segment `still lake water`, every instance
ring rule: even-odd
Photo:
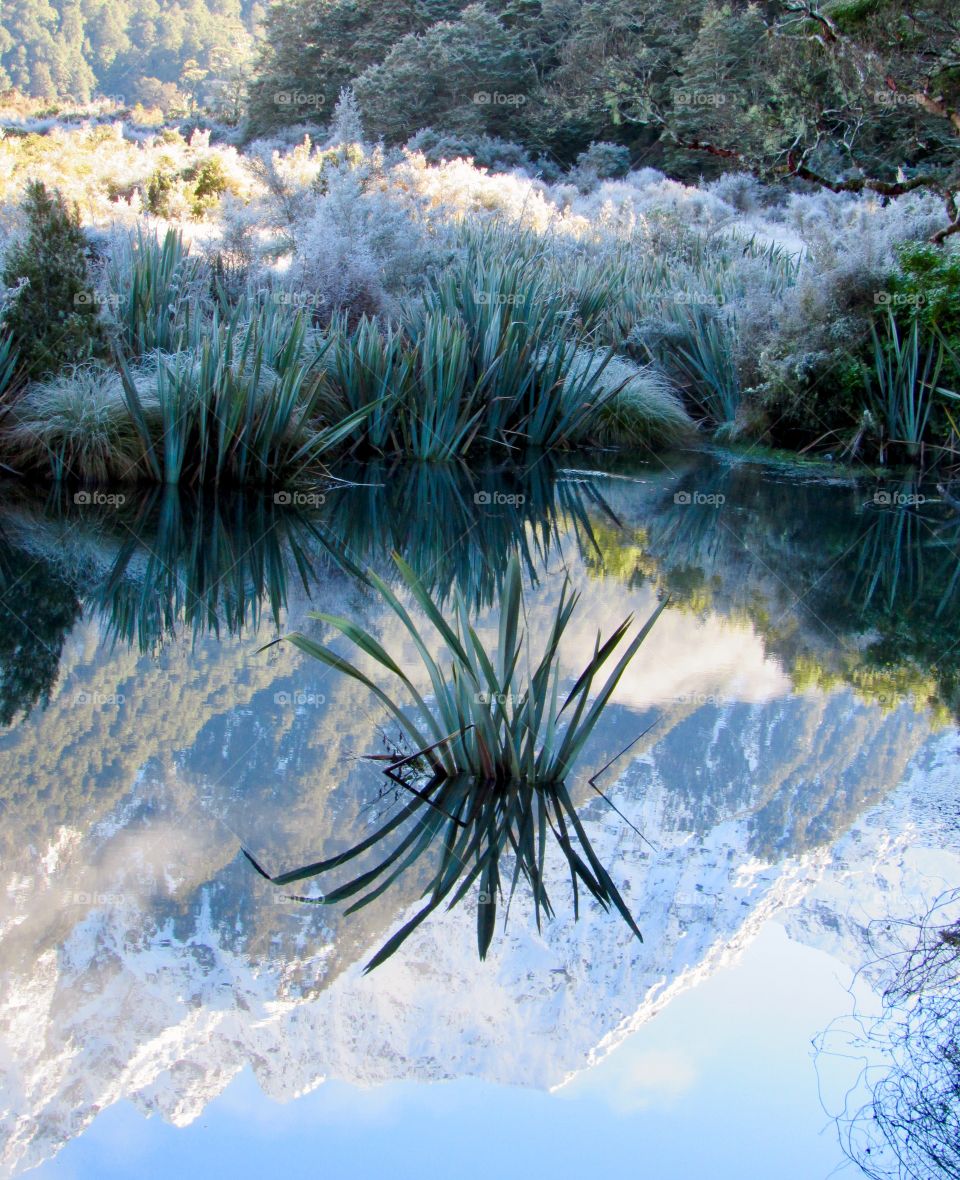
[[[860,1175],[848,1158],[867,1142],[855,1113],[888,1069],[910,1070],[871,1022],[896,961],[888,957],[940,896],[960,887],[960,629],[960,514],[933,489],[716,455],[681,454],[651,466],[586,457],[517,470],[363,469],[359,485],[270,500],[126,492],[124,501],[63,491],[42,499],[11,486],[0,494],[0,852],[4,886],[0,924],[0,1114],[5,1174],[79,1178],[124,1176],[445,1177],[611,1174],[756,1178]],[[361,622],[408,669],[417,665],[412,640],[357,571],[371,567],[395,583],[394,550],[446,601],[458,589],[488,650],[495,648],[502,571],[513,552],[523,559],[531,635],[540,641],[567,576],[581,595],[561,657],[568,686],[591,655],[596,633],[670,602],[625,674],[567,785],[593,852],[611,875],[644,938],[581,892],[576,920],[563,856],[548,855],[543,870],[555,914],[538,929],[522,882],[484,962],[477,957],[478,890],[433,913],[392,957],[367,975],[363,965],[416,911],[437,850],[431,846],[365,908],[297,902],[257,873],[244,850],[273,875],[345,852],[397,815],[409,796],[364,755],[391,748],[386,713],[367,689],[272,638],[295,629],[330,642],[333,630],[307,613],[322,610]]]

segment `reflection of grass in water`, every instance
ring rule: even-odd
[[[472,472],[462,468],[408,464],[350,470],[362,485],[328,490],[305,513],[250,492],[193,493],[172,488],[124,493],[126,502],[97,505],[95,500],[78,510],[71,492],[62,486],[45,501],[39,515],[26,500],[13,510],[14,532],[27,532],[31,562],[40,551],[66,589],[104,614],[110,635],[149,651],[183,627],[194,634],[235,634],[269,616],[276,624],[292,579],[300,581],[309,594],[315,586],[321,557],[355,576],[367,565],[388,573],[387,553],[399,550],[442,598],[458,588],[473,607],[495,602],[510,556],[518,553],[532,582],[571,531],[583,549],[592,543],[587,504],[603,504],[590,484],[557,478],[555,468],[546,460],[527,470],[503,468]]]
[[[150,651],[183,627],[197,637],[206,633],[239,633],[245,627],[257,628],[265,613],[278,625],[292,576],[309,588],[315,552],[323,542],[317,527],[297,512],[256,495],[187,494],[175,488],[153,489],[133,502],[104,508],[86,507],[78,513],[71,498],[58,497],[47,503],[46,513],[61,527],[68,526],[74,547],[71,570],[58,561],[56,568],[61,579],[105,617],[108,636]],[[52,541],[34,530],[33,545],[51,549],[50,562],[57,562]],[[91,578],[86,566],[103,567],[103,554],[109,553],[108,573]]]
[[[406,705],[362,672],[359,667],[324,644],[297,632],[288,637],[299,649],[366,686],[389,711],[418,756],[438,775],[470,774],[488,782],[528,782],[541,785],[562,782],[571,769],[626,668],[666,605],[664,601],[621,651],[634,617],[628,616],[604,641],[598,631],[593,655],[560,704],[560,644],[579,600],[566,579],[539,659],[532,653],[524,627],[526,616],[519,559],[514,556],[509,560],[499,607],[498,650],[492,661],[470,619],[464,597],[456,592],[451,610],[453,625],[411,569],[400,557],[395,558],[405,585],[447,650],[447,667],[430,655],[430,635],[417,624],[384,579],[371,572],[370,580],[411,637],[430,682],[433,704],[429,706],[404,669],[373,636],[349,620],[320,612],[311,616],[335,628],[400,684],[410,704]],[[591,703],[591,689],[616,653],[617,659]]]
[[[880,506],[873,511],[871,523],[857,545],[848,600],[863,613],[873,609],[889,615],[895,612],[915,610],[922,602],[939,619],[955,604],[960,577],[960,516],[944,522],[932,519],[925,513],[925,503],[915,482],[906,481],[893,492],[885,493],[891,506]]]
[[[525,782],[500,785],[463,774],[452,777],[433,776],[422,789],[413,789],[409,802],[370,837],[337,856],[271,878],[246,854],[258,871],[279,887],[324,877],[397,834],[397,842],[373,868],[332,889],[320,898],[299,898],[306,903],[331,905],[349,902],[346,913],[353,913],[377,899],[432,848],[438,859],[422,894],[426,902],[377,952],[364,969],[370,971],[390,957],[423,922],[444,903],[451,910],[478,884],[477,937],[479,957],[484,958],[493,939],[498,903],[506,897],[507,915],[521,877],[530,887],[538,931],[554,912],[544,879],[544,867],[550,835],[562,852],[569,868],[575,918],[579,917],[580,889],[584,888],[605,910],[616,909],[639,940],[642,936],[617,888],[592,847],[564,783],[540,786]],[[501,868],[501,858],[512,858],[512,867]]]
[[[286,600],[289,573],[296,570],[306,587],[311,562],[300,538],[310,527],[294,514],[284,512],[263,498],[233,498],[226,513],[215,500],[196,499],[186,502],[170,488],[144,502],[130,527],[128,539],[95,600],[109,618],[109,631],[114,637],[148,650],[182,624],[196,636],[208,631],[219,636],[222,627],[234,635],[246,626],[258,627],[265,604],[276,625]],[[142,557],[142,569],[131,572],[131,561]]]
[[[617,889],[591,847],[564,782],[626,668],[666,605],[662,604],[620,651],[633,620],[629,616],[603,641],[598,631],[593,655],[561,703],[559,646],[579,599],[565,581],[540,657],[533,657],[524,632],[526,618],[519,558],[509,560],[501,596],[497,653],[491,660],[471,622],[463,595],[454,594],[452,625],[408,565],[396,558],[405,585],[448,650],[446,667],[430,654],[427,636],[386,583],[373,573],[370,579],[414,642],[432,688],[432,708],[403,669],[374,637],[347,619],[321,614],[314,616],[339,631],[402,686],[409,700],[406,706],[346,658],[300,633],[289,637],[301,650],[366,686],[389,711],[414,751],[393,761],[388,773],[414,793],[402,812],[367,840],[337,857],[271,879],[280,886],[322,875],[376,846],[410,817],[419,820],[376,868],[331,891],[324,900],[330,904],[360,896],[348,913],[381,895],[439,839],[441,860],[425,891],[428,901],[368,963],[368,970],[382,962],[446,899],[453,906],[479,881],[478,948],[484,958],[493,935],[497,898],[502,891],[500,860],[504,852],[514,856],[507,908],[522,875],[531,887],[538,928],[543,914],[553,914],[542,876],[549,829],[568,862],[576,912],[581,884],[604,908],[615,907],[639,938],[638,930]],[[617,660],[594,695],[593,687],[616,654]]]
[[[357,565],[378,569],[387,577],[383,556],[398,551],[434,594],[445,600],[456,588],[475,610],[496,602],[510,555],[519,554],[530,582],[535,582],[567,532],[573,532],[584,552],[594,546],[589,508],[605,511],[605,504],[591,481],[567,479],[547,457],[525,468],[503,467],[471,470],[461,465],[373,464],[347,471],[359,485],[329,499],[324,521],[330,534]]]

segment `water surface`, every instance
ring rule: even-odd
[[[816,1054],[810,1040],[884,986],[876,946],[885,919],[916,918],[960,879],[957,839],[959,516],[930,489],[716,455],[681,454],[654,465],[583,457],[482,471],[372,467],[344,474],[356,483],[267,498],[124,492],[124,502],[63,488],[44,498],[9,487],[0,502],[0,780],[3,784],[0,1029],[5,1167],[44,1176],[165,1174],[316,1175],[321,1152],[333,1175],[449,1176],[487,1172],[476,1138],[484,1122],[496,1127],[500,1171],[574,1176],[587,1167],[634,1171],[643,1157],[656,1175],[825,1176],[846,1160],[832,1119],[856,1077],[837,1054]],[[443,603],[459,591],[486,646],[495,647],[500,589],[510,554],[522,558],[532,636],[541,638],[567,578],[582,595],[561,656],[567,686],[592,653],[597,631],[669,603],[623,679],[567,785],[592,848],[609,872],[644,937],[582,895],[576,919],[563,856],[548,857],[544,870],[555,912],[538,933],[529,893],[520,888],[482,963],[477,955],[477,891],[433,914],[385,964],[364,975],[369,958],[417,910],[434,847],[361,911],[299,903],[258,875],[243,849],[272,875],[343,853],[391,818],[407,797],[365,754],[385,752],[393,739],[385,711],[363,687],[272,638],[295,628],[329,642],[334,632],[307,612],[332,612],[363,623],[411,673],[418,665],[412,640],[361,574],[371,568],[397,585],[392,553],[399,552]]]

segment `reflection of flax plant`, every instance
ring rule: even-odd
[[[323,876],[376,847],[395,832],[400,837],[389,853],[372,869],[331,890],[321,898],[302,898],[298,900],[327,905],[349,902],[347,913],[355,912],[376,899],[434,846],[438,849],[437,863],[421,895],[428,900],[384,945],[365,966],[368,972],[389,958],[425,919],[446,901],[448,909],[459,903],[477,882],[480,890],[476,919],[479,956],[485,958],[494,933],[498,900],[508,884],[507,913],[521,877],[531,889],[537,928],[541,928],[542,917],[553,918],[553,909],[545,883],[544,867],[549,835],[557,842],[568,863],[575,917],[579,917],[579,893],[581,885],[604,909],[615,908],[639,940],[643,938],[620,893],[594,851],[566,787],[561,783],[543,786],[526,782],[500,785],[482,782],[472,775],[436,776],[385,824],[365,840],[338,856],[268,879],[280,887]],[[512,856],[512,867],[501,873],[501,860]],[[247,852],[248,858],[262,875],[268,876]]]
[[[582,552],[596,549],[588,504],[612,517],[612,511],[588,477],[568,477],[545,457],[528,468],[499,467],[469,470],[460,464],[379,464],[347,469],[344,473],[355,479],[355,486],[328,498],[324,516],[331,537],[336,538],[357,565],[382,569],[384,554],[399,551],[436,599],[446,601],[456,586],[473,611],[492,604],[498,596],[510,556],[516,552],[529,580],[534,583],[552,555],[561,551],[565,534],[574,537]]]
[[[169,487],[140,502],[136,514],[117,526],[123,542],[110,573],[93,595],[93,603],[106,616],[108,633],[120,641],[151,651],[183,627],[197,637],[206,633],[219,634],[222,628],[235,635],[247,627],[257,630],[266,607],[275,626],[286,603],[289,578],[298,578],[305,588],[309,585],[311,558],[308,542],[320,539],[316,529],[296,512],[278,508],[262,498],[188,497]]]
[[[445,900],[453,907],[479,881],[478,948],[484,958],[493,935],[497,897],[502,894],[501,855],[513,855],[509,900],[522,876],[532,888],[537,924],[553,910],[543,881],[548,828],[568,861],[576,914],[581,884],[603,908],[615,907],[638,938],[641,934],[612,880],[593,850],[564,782],[626,668],[664,608],[662,603],[629,643],[619,652],[633,621],[630,616],[604,641],[598,632],[593,655],[561,703],[558,647],[579,600],[565,582],[543,651],[535,666],[521,626],[524,609],[520,562],[515,554],[509,561],[502,588],[497,656],[491,660],[469,619],[464,597],[454,594],[452,627],[409,566],[395,557],[406,587],[448,648],[449,664],[446,669],[430,654],[424,634],[386,583],[372,572],[369,577],[412,638],[431,683],[434,707],[429,706],[406,673],[373,636],[348,620],[320,613],[313,616],[335,628],[402,685],[416,709],[414,715],[346,658],[300,633],[289,637],[301,650],[365,685],[389,711],[415,752],[392,761],[388,774],[408,788],[413,796],[401,812],[365,841],[334,858],[267,879],[281,886],[322,875],[376,846],[410,818],[416,821],[380,865],[326,894],[323,905],[357,898],[347,912],[360,908],[381,895],[437,841],[441,849],[439,863],[424,892],[427,902],[374,956],[367,970],[383,962]],[[591,701],[592,686],[618,651],[620,656]]]
[[[938,619],[954,604],[960,577],[960,538],[954,521],[940,522],[926,513],[923,500],[914,481],[903,481],[889,497],[894,506],[877,509],[869,528],[850,551],[857,560],[851,571],[848,600],[857,602],[862,613],[873,607],[890,616],[895,612],[916,612],[921,601]]]
[[[345,618],[319,613],[311,616],[332,626],[399,681],[416,708],[416,717],[354,664],[325,645],[297,632],[288,637],[301,650],[365,685],[387,709],[436,775],[473,774],[485,782],[555,784],[564,779],[597,723],[622,674],[665,607],[662,603],[624,649],[591,704],[591,689],[633,625],[630,615],[603,641],[598,631],[593,655],[567,695],[560,701],[559,646],[580,597],[564,584],[542,655],[531,672],[533,660],[520,620],[524,608],[519,559],[513,555],[506,571],[500,606],[498,652],[492,662],[469,618],[464,598],[453,594],[453,627],[409,566],[398,555],[395,559],[406,586],[447,647],[450,663],[446,670],[429,652],[426,636],[385,581],[371,571],[370,579],[412,638],[431,684],[435,707],[431,709],[404,670],[369,633]]]

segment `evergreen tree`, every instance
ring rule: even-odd
[[[30,182],[24,205],[28,227],[28,235],[8,252],[2,277],[5,287],[20,289],[16,297],[6,306],[2,328],[11,334],[22,368],[29,377],[36,377],[90,357],[101,344],[101,327],[87,269],[87,245],[76,211],[69,210],[59,192],[49,193],[41,181]]]
[[[436,22],[456,15],[465,5],[457,0],[280,0],[268,9],[256,75],[249,97],[251,131],[260,132],[285,123],[298,123],[311,120],[327,122],[342,89],[367,68],[383,61],[396,43],[410,33],[423,33]]]
[[[535,78],[513,34],[481,4],[468,6],[457,20],[437,23],[422,35],[408,34],[389,53],[383,63],[369,68],[355,80],[354,87],[368,130],[392,143],[407,139],[411,132],[427,126],[440,126],[460,133],[487,133],[518,137],[518,113]]]

